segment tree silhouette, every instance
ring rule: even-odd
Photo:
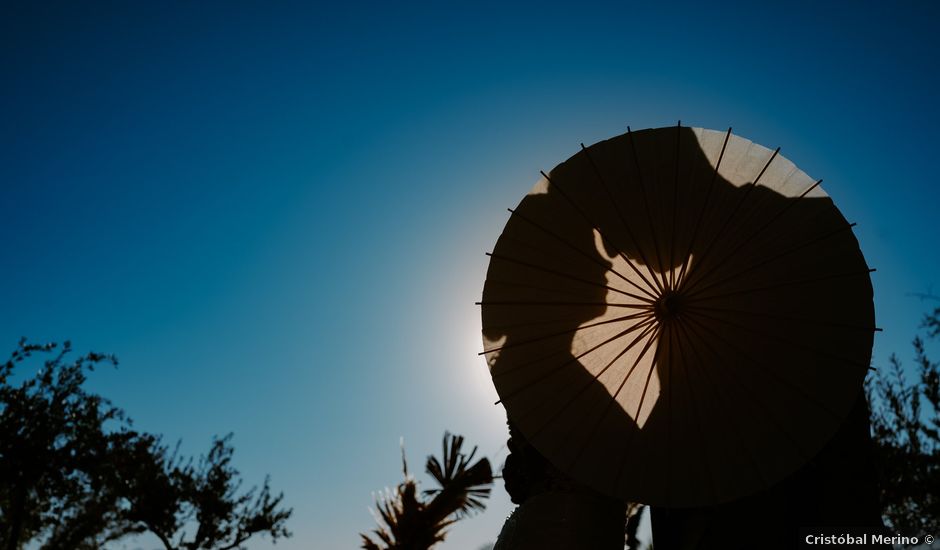
[[[880,497],[885,520],[894,531],[907,534],[934,533],[940,530],[940,364],[929,359],[926,351],[924,338],[918,335],[913,339],[914,357],[918,372],[916,381],[908,383],[904,375],[901,360],[893,353],[889,360],[891,369],[883,374],[880,370],[868,381],[866,393],[872,410],[872,429],[880,470]],[[940,306],[924,316],[922,324],[928,338],[937,338],[940,334]]]
[[[272,496],[267,478],[259,492],[256,488],[239,495],[240,482],[237,471],[231,465],[233,450],[229,437],[216,438],[207,454],[194,464],[179,457],[178,448],[171,452],[159,439],[152,436],[140,439],[120,457],[119,482],[122,488],[121,509],[124,521],[138,529],[152,532],[168,550],[193,550],[204,549],[227,550],[238,548],[255,534],[268,534],[273,541],[290,535],[285,525],[293,510],[281,508],[282,494]]]
[[[128,535],[151,532],[161,540],[167,550],[234,549],[256,534],[267,534],[274,540],[291,535],[284,526],[292,511],[281,507],[282,495],[272,496],[266,479],[261,491],[255,489],[239,494],[241,482],[231,463],[233,451],[229,436],[214,441],[208,454],[195,463],[169,451],[158,436],[133,430],[123,411],[106,399],[83,388],[89,372],[101,364],[118,365],[115,357],[93,352],[70,360],[71,344],[30,344],[23,338],[7,362],[0,366],[0,549],[19,550],[26,545],[51,550],[94,550]],[[39,353],[51,355],[33,377],[25,377],[19,385],[13,385],[16,365]],[[196,529],[189,537],[187,527]]]
[[[372,532],[379,542],[374,541],[362,533],[362,548],[369,550],[425,550],[444,540],[447,528],[460,519],[485,508],[485,501],[489,496],[493,479],[489,461],[485,458],[472,462],[477,449],[475,446],[468,456],[460,452],[465,438],[445,433],[442,444],[442,459],[429,455],[426,464],[426,471],[437,484],[437,488],[426,490],[419,497],[417,481],[409,475],[403,447],[402,460],[404,481],[377,502],[378,514],[377,521],[384,523]]]
[[[107,490],[99,460],[127,434],[127,423],[122,412],[106,400],[83,389],[87,371],[102,363],[117,364],[115,357],[91,352],[72,361],[67,360],[72,347],[68,341],[60,348],[55,344],[29,344],[23,338],[8,361],[0,367],[0,539],[5,550],[16,550],[35,537],[49,536],[57,547],[67,547],[66,540],[76,548],[94,546],[100,539],[119,535],[120,527],[112,527],[114,518],[108,511],[97,510]],[[36,353],[52,354],[35,376],[14,387],[10,382],[16,365]],[[105,433],[104,425],[112,421],[119,424],[120,430],[110,434]],[[59,524],[84,523],[84,528],[59,526]]]

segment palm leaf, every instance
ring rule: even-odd
[[[487,458],[482,458],[472,463],[477,450],[475,446],[467,456],[460,451],[464,441],[463,437],[445,433],[442,443],[442,461],[434,456],[427,457],[426,470],[440,488],[425,490],[423,495],[432,497],[432,501],[428,504],[429,511],[440,521],[452,515],[459,519],[472,513],[485,509],[485,501],[490,495],[493,478],[491,466]]]
[[[484,501],[489,495],[493,478],[489,462],[485,457],[472,463],[476,447],[467,456],[460,452],[464,438],[445,433],[443,440],[443,452],[441,460],[433,456],[429,457],[426,465],[427,471],[438,485],[438,489],[424,491],[423,495],[431,500],[418,499],[417,482],[409,476],[402,444],[402,464],[405,480],[392,491],[387,490],[384,496],[377,499],[377,509],[376,520],[380,526],[372,531],[375,540],[362,533],[362,548],[366,550],[425,550],[444,540],[446,528],[473,511],[484,510]]]

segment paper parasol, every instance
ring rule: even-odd
[[[767,488],[810,460],[836,431],[856,400],[870,362],[874,325],[870,272],[851,227],[818,184],[777,152],[728,133],[680,126],[632,132],[586,147],[543,177],[513,212],[492,253],[482,298],[484,351],[497,392],[509,416],[531,443],[559,469],[601,492],[627,500],[666,506],[692,506],[723,502]]]

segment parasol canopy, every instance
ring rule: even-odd
[[[730,133],[681,126],[629,132],[585,148],[543,176],[513,211],[492,252],[481,302],[484,351],[495,386],[509,417],[536,448],[558,468],[600,492],[626,500],[664,506],[698,506],[728,501],[769,487],[811,459],[835,432],[857,399],[869,364],[875,327],[869,270],[849,224],[820,186],[781,154]]]

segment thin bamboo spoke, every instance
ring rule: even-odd
[[[675,264],[675,254],[676,228],[678,213],[678,202],[679,188],[678,184],[681,149],[681,120],[677,123],[676,140],[675,172],[674,181],[673,207],[672,214],[672,230],[670,242],[670,261],[669,266],[670,288],[675,288],[675,269],[672,268]]]
[[[503,331],[511,329],[534,327],[544,325],[549,325],[563,323],[569,324],[574,321],[580,322],[584,318],[580,316],[567,316],[547,319],[541,319],[533,321],[529,321],[497,325],[498,324],[488,324],[483,326],[483,331]],[[639,316],[645,315],[644,313],[633,314]]]
[[[500,401],[504,401],[513,397],[539,383],[571,364],[577,362],[581,359],[600,348],[609,343],[641,328],[645,331],[651,326],[655,326],[655,322],[651,320],[634,326],[615,335],[585,351],[567,360],[563,363],[541,374],[535,379],[524,386],[502,397]],[[493,378],[497,376],[506,373],[496,373]]]
[[[506,281],[494,278],[490,278],[486,280],[487,287],[491,288],[491,292],[493,287],[508,287],[545,292],[554,296],[572,296],[581,297],[584,293],[583,291],[579,292],[568,289],[561,289],[557,287],[552,287],[544,285],[538,285],[515,281]]]
[[[556,332],[493,348],[479,352],[478,355],[483,355],[507,349],[530,344],[557,337],[578,332],[587,329],[608,324],[627,321],[637,319],[649,320],[654,318],[654,314],[644,312],[615,318],[579,326],[574,328]]]
[[[763,405],[755,392],[746,391],[742,392],[749,397],[748,401],[754,404],[780,433],[789,439],[802,456],[803,452],[788,431],[784,429]],[[739,437],[734,440],[739,442],[742,448],[747,449],[747,454],[752,466],[766,487],[771,485],[760,466],[760,462],[755,457],[749,445],[743,443],[749,439],[746,437]],[[690,344],[689,347],[698,359],[698,364],[702,366],[700,371],[705,378],[709,379],[709,383],[715,390],[717,396],[720,385],[714,383],[708,377],[708,369],[704,366],[708,365],[699,354],[697,347]],[[723,369],[728,357],[722,357],[709,343],[707,338],[699,338],[703,346],[715,359],[713,364],[721,365]],[[680,327],[686,335],[685,339],[691,343],[690,328],[681,323]],[[741,379],[729,373],[728,378],[735,381],[738,385],[742,385]],[[742,425],[736,421],[736,432],[740,434],[745,432]],[[718,397],[723,404],[733,402],[725,397]],[[737,416],[731,415],[736,420]]]
[[[819,400],[814,396],[808,393],[802,388],[794,384],[787,379],[780,376],[771,369],[756,367],[763,364],[763,363],[750,355],[738,346],[703,323],[694,319],[692,316],[686,316],[683,322],[690,323],[694,323],[703,333],[707,333],[709,339],[722,344],[742,357],[757,368],[760,368],[759,373],[767,376],[775,382],[786,386],[800,395],[803,399],[819,408],[822,411],[841,421],[842,416],[834,411],[824,402]],[[726,362],[722,362],[723,369]],[[701,337],[702,341],[708,339]]]
[[[762,337],[777,341],[786,345],[802,349],[843,363],[849,365],[861,368],[868,369],[870,365],[860,363],[856,361],[843,357],[809,346],[798,341],[783,337],[779,335],[757,331],[748,326],[732,322],[724,318],[710,315],[697,310],[694,316],[688,316],[691,318],[700,317],[722,323],[740,330]]]
[[[673,425],[675,412],[674,411],[674,403],[672,395],[674,382],[673,375],[674,351],[674,336],[675,329],[668,323],[665,331],[667,344],[665,353],[667,358],[666,363],[666,376],[665,385],[661,379],[660,384],[661,391],[665,389],[666,397],[667,422],[666,426],[667,436],[666,450],[667,462],[666,501],[670,503],[673,487],[673,440],[674,434]]]
[[[684,285],[688,283],[699,269],[705,259],[711,251],[714,244],[720,241],[724,232],[730,225],[731,221],[735,219],[740,208],[746,201],[752,192],[758,185],[760,179],[780,151],[779,146],[773,153],[755,179],[745,190],[742,196],[735,205],[731,212],[725,219],[719,230],[708,243],[705,249],[696,262],[689,270],[686,279],[679,283]]]
[[[579,450],[573,458],[569,465],[569,469],[573,468],[580,459],[601,425],[614,406],[617,397],[622,390],[631,375],[639,365],[652,345],[658,338],[660,326],[655,324],[648,339],[630,368],[618,386],[615,392],[611,394],[606,406],[590,430]],[[641,429],[637,426],[635,430],[630,433],[626,445],[629,446],[629,442],[632,441],[632,436]],[[655,365],[655,361],[650,361],[651,365],[651,370]],[[617,357],[619,358],[626,350],[625,350]],[[634,341],[631,346],[635,345],[637,341]]]
[[[570,352],[566,349],[556,349],[540,357],[523,362],[516,363],[507,368],[499,370],[499,372],[493,373],[491,368],[491,375],[494,381],[499,378],[522,370],[533,365],[539,364],[550,359],[561,356],[569,358],[565,360],[570,362]],[[493,403],[498,405],[503,400],[501,399]]]
[[[611,286],[606,284],[582,278],[553,269],[499,254],[487,253],[491,258],[527,267],[536,270],[551,274],[555,276],[575,281],[588,285],[606,289],[613,292],[636,299],[648,304],[654,303],[651,299],[628,292]]]
[[[694,248],[705,212],[707,211],[712,193],[719,174],[719,170],[732,129],[729,127],[713,172],[711,181],[704,201],[692,233],[688,248],[683,258],[683,263],[680,269],[677,279],[680,283],[683,281],[688,267],[688,262]],[[694,166],[692,171],[694,174]]]
[[[649,296],[653,301],[656,297],[646,289],[640,286],[635,282],[614,269],[612,265],[607,265],[597,256],[586,252],[555,233],[516,211],[509,209],[509,211],[519,218],[553,237],[592,262],[602,267]]]
[[[691,418],[693,418],[695,431],[698,435],[700,447],[703,451],[704,463],[706,472],[711,482],[710,487],[712,496],[717,495],[717,488],[718,484],[711,464],[710,455],[706,444],[702,422],[702,414],[692,386],[691,378],[685,355],[685,347],[680,339],[680,345],[677,346],[677,355],[679,359],[678,363],[682,369],[688,392],[688,396],[692,411]],[[677,331],[681,329],[681,327],[677,327]]]
[[[788,281],[776,284],[753,288],[736,290],[718,294],[707,295],[696,301],[709,299],[724,298],[731,296],[765,291],[820,282],[828,280],[858,276],[863,275],[867,275],[872,272],[877,271],[873,268],[862,271],[855,271],[792,281]]]
[[[699,282],[707,280],[707,277],[726,261],[733,257],[745,246],[756,241],[756,237],[769,227],[784,214],[816,187],[822,183],[821,178],[796,198],[788,202],[785,207],[756,230],[748,235],[746,239],[712,266],[709,270],[705,272],[695,281],[688,281],[687,290],[692,290]],[[853,227],[854,223],[848,226]]]
[[[653,372],[657,365],[657,361],[654,356],[654,360],[650,361],[650,364],[644,385],[634,418],[634,419],[638,419],[648,391],[649,385]],[[624,462],[621,462],[619,470],[614,485],[618,487],[623,473]],[[629,436],[628,447],[636,433],[641,430],[637,426],[637,430],[633,431]],[[648,347],[644,349],[644,354],[648,349]],[[623,382],[620,387],[623,388]],[[620,390],[618,387],[618,394]]]
[[[615,246],[613,242],[608,239],[600,229],[598,225],[593,223],[590,219],[564,191],[561,186],[556,183],[544,172],[540,172],[546,179],[553,188],[557,190],[562,197],[577,211],[584,221],[598,233],[606,246],[609,246],[616,251],[617,255],[621,257],[642,281],[648,285],[650,290],[657,292],[660,290],[646,278],[629,258]],[[655,297],[655,294],[647,292],[651,297]]]
[[[639,185],[643,199],[644,205],[646,211],[648,223],[659,268],[660,274],[663,279],[663,288],[668,287],[664,265],[662,261],[657,233],[653,225],[653,219],[646,191],[646,187],[642,173],[639,160],[639,156],[636,149],[635,140],[629,126],[627,126],[627,133],[630,141],[639,181]]]
[[[737,383],[738,387],[743,390],[742,394],[750,396],[752,401],[761,411],[767,419],[771,422],[778,432],[782,434],[788,439],[791,446],[798,451],[804,461],[808,462],[811,458],[812,454],[803,449],[798,440],[790,431],[785,428],[765,405],[763,401],[757,397],[760,393],[755,391],[744,383],[744,377],[729,375],[729,378]],[[715,364],[721,364],[722,368],[727,371],[727,357],[723,357],[712,345],[708,339],[701,338],[702,344],[715,358]],[[694,323],[705,329],[705,326],[694,320],[689,320]],[[746,354],[742,354],[742,357],[748,358]],[[735,347],[729,348],[736,351]]]
[[[599,182],[605,191],[632,243],[640,257],[642,262],[654,283],[651,283],[643,278],[646,283],[657,292],[661,293],[665,290],[656,276],[655,272],[638,242],[634,234],[630,228],[620,208],[619,204],[615,199],[607,184],[589,151],[582,143],[582,150],[589,162]]]
[[[658,327],[655,323],[651,323],[626,346],[586,383],[573,394],[569,398],[564,404],[541,424],[531,435],[532,439],[536,438],[547,426],[553,422],[570,406],[593,385],[598,383],[599,377],[612,367],[616,361],[645,338],[650,337],[650,342],[654,339]],[[525,412],[522,416],[526,416]]]
[[[765,487],[770,485],[755,455],[747,437],[741,437],[742,427],[736,415],[729,411],[728,406],[729,401],[720,389],[720,385],[713,380],[708,372],[707,363],[703,359],[698,350],[692,343],[690,328],[681,320],[678,324],[678,328],[684,335],[683,340],[686,344],[686,349],[690,349],[695,358],[695,363],[700,366],[699,372],[708,386],[712,388],[715,398],[714,402],[719,403],[727,421],[734,426],[737,436],[732,438],[737,443],[750,463],[755,472]],[[750,395],[752,401],[757,401],[756,396]],[[716,362],[721,364],[724,360],[719,358]]]
[[[688,305],[687,307],[690,312],[702,310],[707,311],[712,311],[718,313],[729,313],[739,315],[747,315],[791,322],[795,323],[834,327],[860,331],[879,332],[883,329],[872,326],[865,326],[834,322],[811,318],[797,317],[762,311],[756,311],[727,308],[722,308],[699,305]]]
[[[575,306],[598,306],[615,307],[646,310],[650,309],[650,305],[612,303],[606,302],[576,302],[554,301],[481,301],[475,303],[475,305],[484,306],[562,306],[566,307]]]
[[[683,290],[683,295],[689,298],[700,295],[703,292],[713,287],[722,285],[754,270],[784,258],[789,255],[800,251],[841,233],[854,227],[857,224],[851,223],[811,239],[749,266],[738,271],[722,279],[710,283],[703,287],[697,287],[696,283],[691,283],[687,288]],[[704,275],[697,281],[702,281],[706,280]]]

